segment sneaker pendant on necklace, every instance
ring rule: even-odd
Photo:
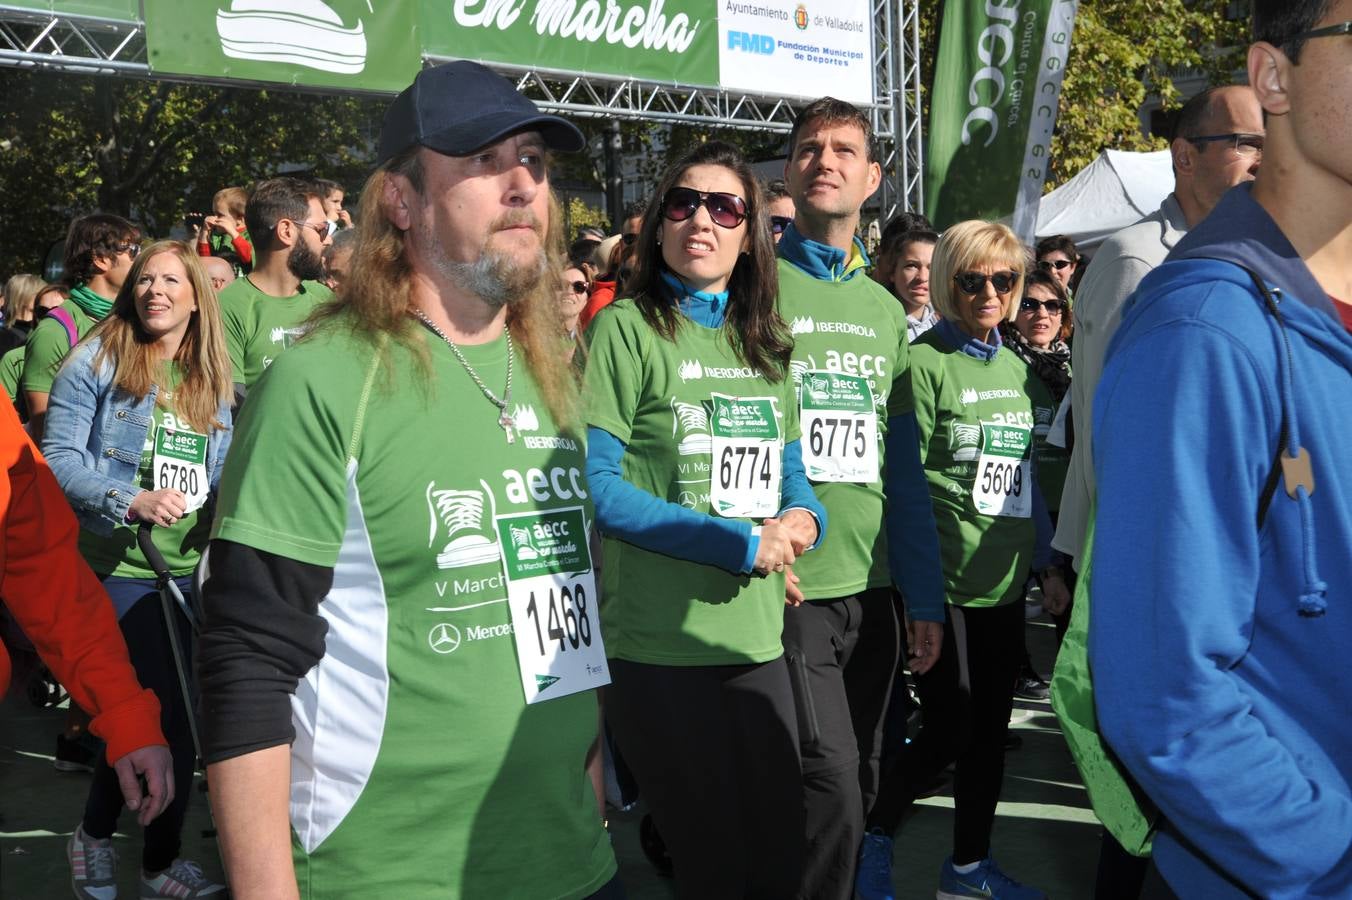
[[[499,398],[487,387],[456,344],[418,308],[408,310],[417,320],[446,344],[474,383],[488,400],[500,410],[498,424],[503,429],[507,444],[513,444],[515,440],[515,423],[510,411],[513,365],[513,348],[510,330],[504,331],[507,354],[506,381],[503,397]]]

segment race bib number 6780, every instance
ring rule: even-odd
[[[153,446],[153,481],[155,490],[173,489],[183,494],[187,500],[187,512],[192,512],[205,504],[210,490],[206,468],[208,436],[183,429],[171,429],[161,425],[156,427]]]

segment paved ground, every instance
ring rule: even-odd
[[[1048,704],[1021,702],[1015,727],[1025,740],[1022,748],[1009,754],[1002,802],[998,808],[993,841],[994,851],[1008,873],[1045,890],[1054,898],[1090,898],[1100,832]],[[13,695],[0,709],[0,898],[7,900],[42,900],[70,896],[64,846],[81,813],[89,776],[58,774],[51,767],[52,744],[65,714],[59,710],[37,710]],[[951,795],[947,792],[919,803],[898,836],[894,867],[899,900],[933,898],[940,864],[948,852],[952,826]],[[612,833],[628,895],[639,900],[675,897],[670,882],[657,876],[641,854],[636,833],[642,809],[612,816]],[[185,850],[212,874],[221,873],[213,842],[201,836],[207,825],[205,794],[195,794],[185,833]],[[1035,664],[1044,673],[1050,670],[1053,638],[1050,623],[1037,619],[1027,630]],[[119,837],[123,897],[136,895],[137,844],[129,838]]]

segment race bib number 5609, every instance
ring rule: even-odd
[[[586,521],[581,507],[575,507],[499,516],[495,518],[505,575],[521,680],[527,703],[541,702],[607,684],[610,680],[601,634],[593,568],[591,563]]]
[[[1031,451],[1032,445],[1032,429],[1026,426],[981,422],[983,440],[972,495],[977,512],[987,515],[1027,518],[1032,516]]]

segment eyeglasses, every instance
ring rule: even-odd
[[[116,253],[127,253],[130,259],[136,259],[141,249],[141,244],[134,242],[124,242],[114,245],[114,249]]]
[[[319,224],[312,223],[295,220],[289,220],[299,226],[312,229],[318,234],[321,241],[327,238],[337,230],[336,224],[326,220]]]
[[[587,294],[590,290],[588,284],[584,281],[574,281],[566,284],[566,286],[571,293],[575,295]]]
[[[1227,133],[1229,134],[1194,136],[1185,138],[1191,143],[1198,144],[1215,142],[1224,144],[1228,143],[1230,149],[1240,157],[1249,158],[1259,157],[1263,154],[1264,136],[1250,133]]]
[[[772,232],[776,235],[782,234],[785,230],[793,221],[793,217],[777,216],[770,216]]]
[[[1289,38],[1287,43],[1303,40],[1328,36],[1348,35],[1352,33],[1352,21],[1345,21],[1340,23],[1296,34]]]
[[[1057,260],[1046,259],[1039,260],[1037,264],[1038,268],[1047,271],[1054,269],[1058,271],[1075,264],[1074,261],[1063,259]]]
[[[739,226],[747,217],[747,208],[744,200],[737,195],[721,192],[702,192],[689,188],[677,187],[669,190],[663,198],[661,208],[663,217],[676,223],[691,218],[702,204],[707,209],[713,222],[721,227],[729,229]]]
[[[1056,299],[1044,301],[1039,301],[1033,298],[1025,297],[1020,301],[1019,308],[1020,312],[1031,312],[1035,313],[1040,309],[1045,309],[1049,315],[1061,315],[1064,307],[1061,301]]]
[[[984,291],[985,286],[988,280],[999,295],[1004,295],[1009,293],[1018,281],[1021,274],[1013,271],[1006,271],[987,275],[976,272],[962,272],[953,276],[955,284],[965,294],[974,296]]]
[[[621,241],[623,245],[628,246],[632,245],[639,237],[638,233],[625,233],[621,235]]]

